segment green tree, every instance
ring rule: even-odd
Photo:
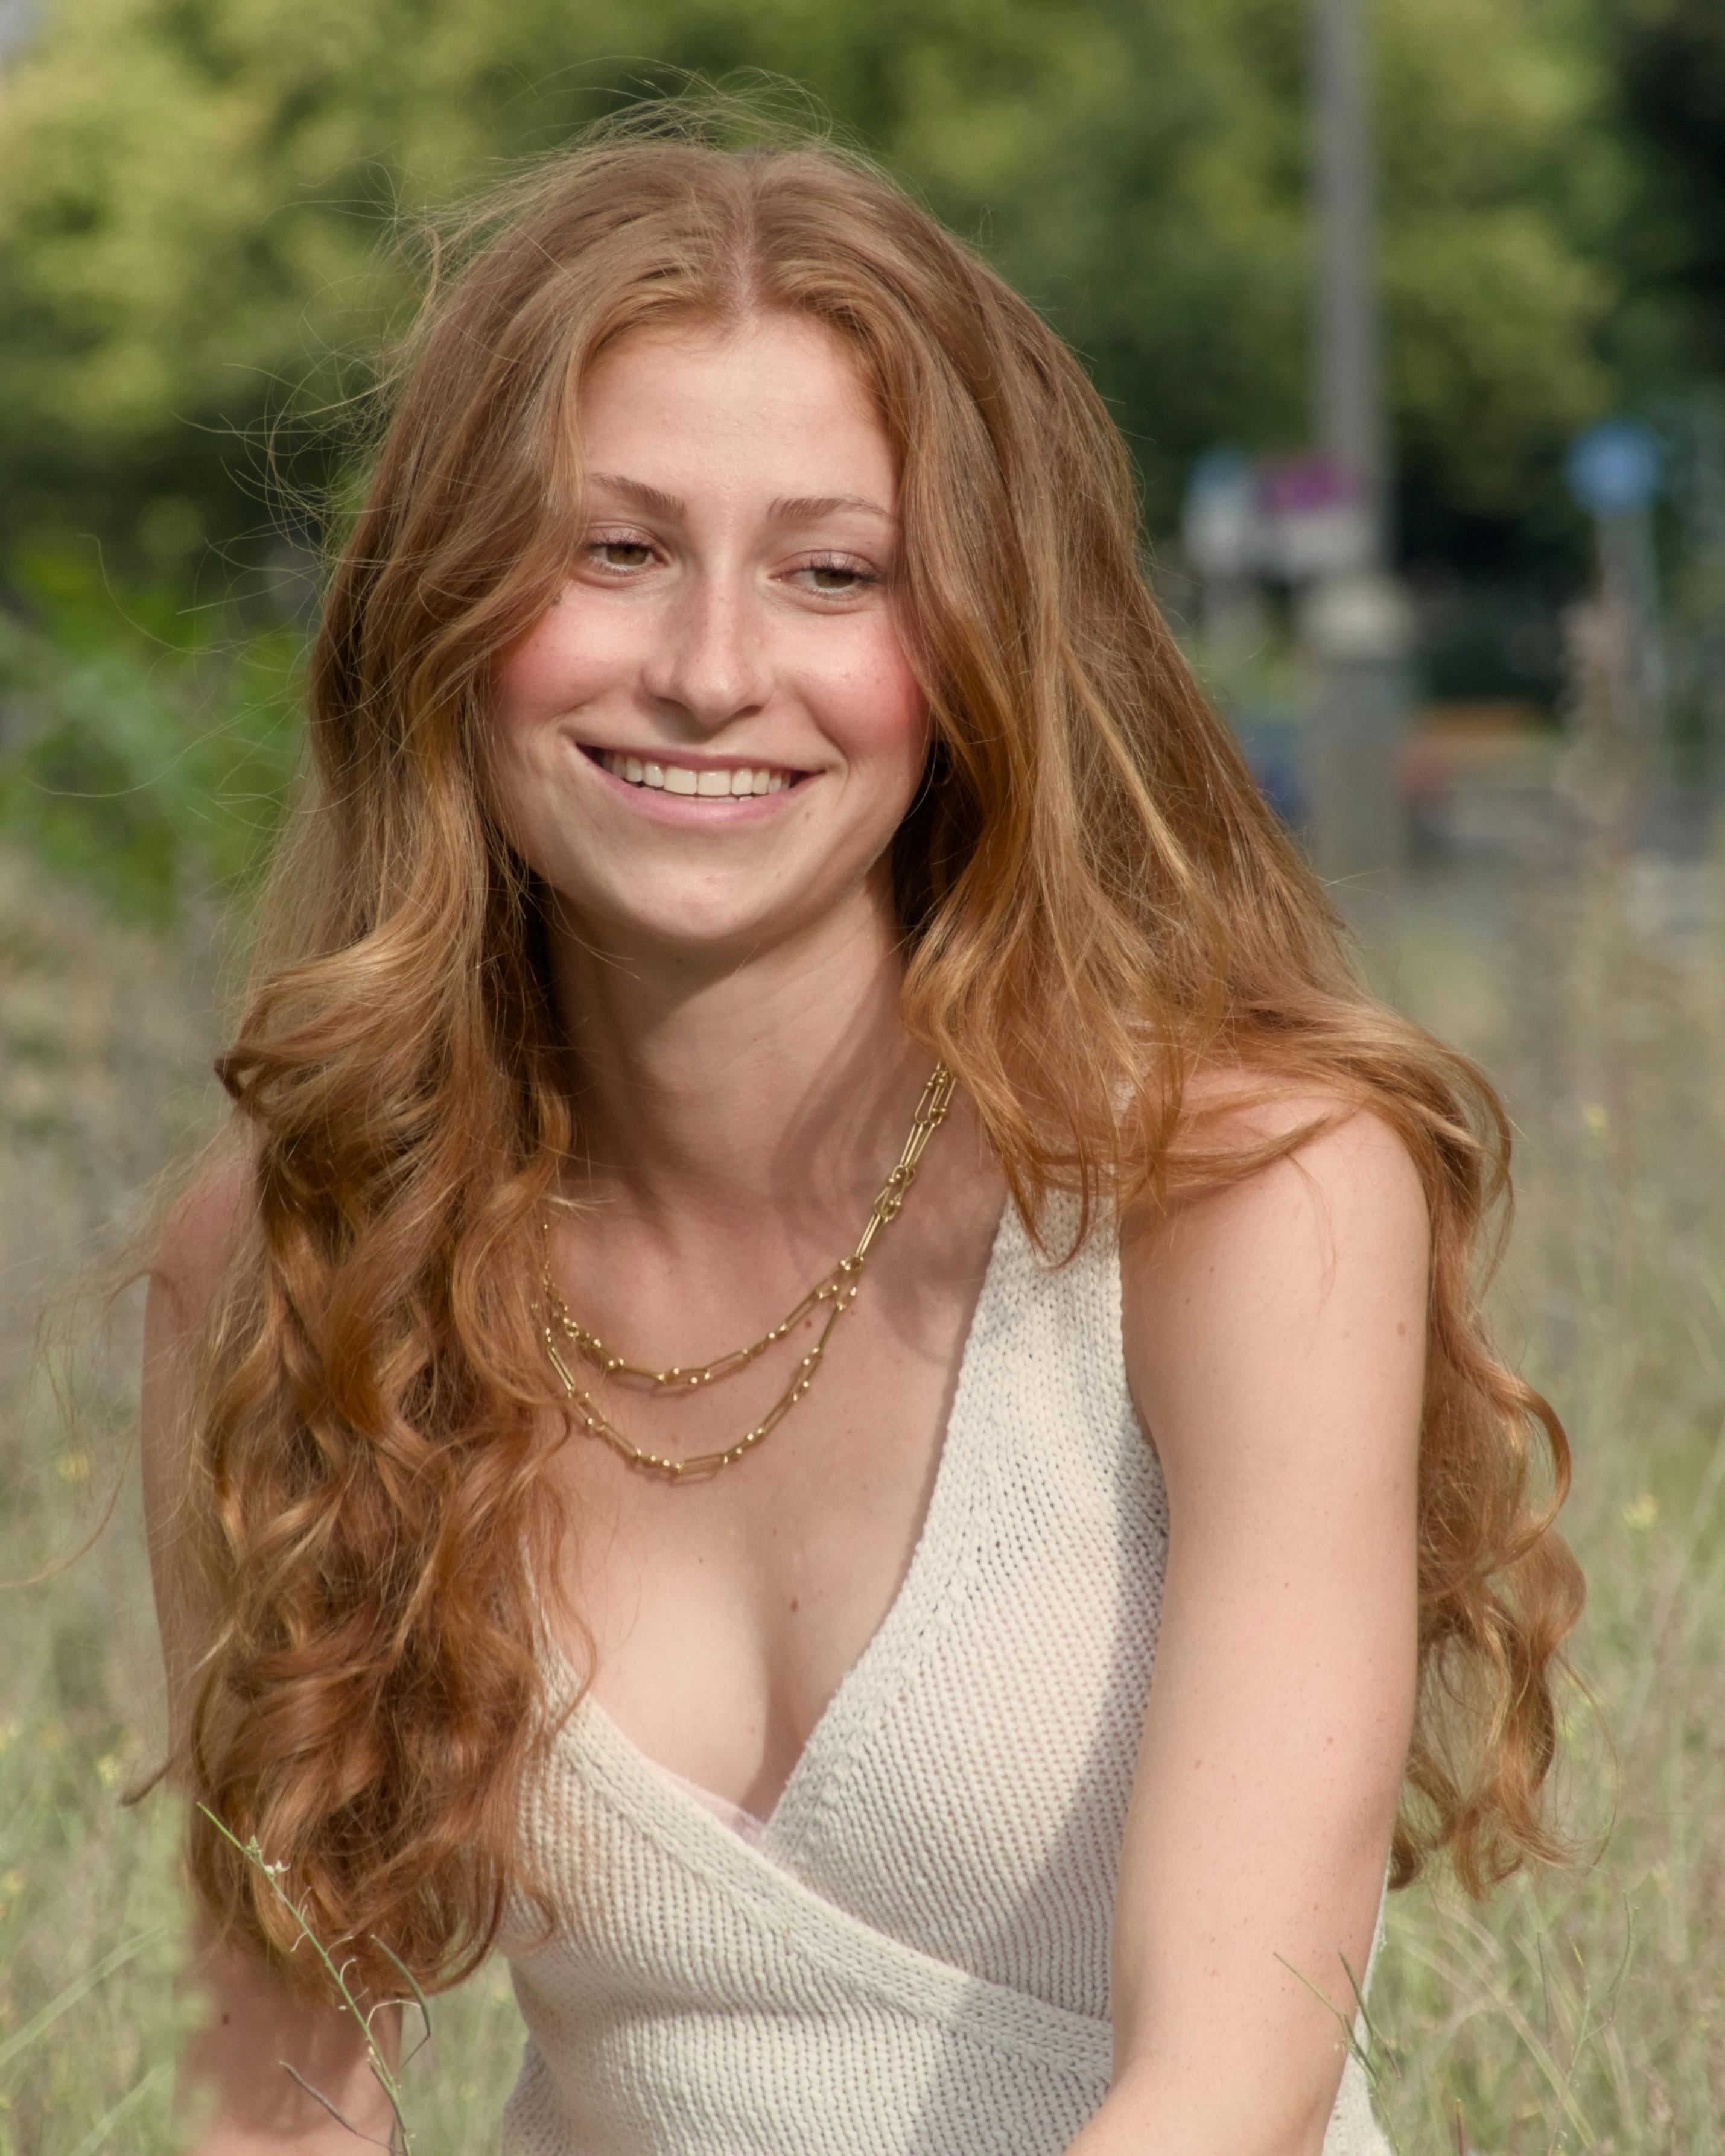
[[[818,9],[782,0],[59,0],[0,90],[1,541],[68,517],[162,567],[204,531],[222,539],[261,522],[259,424],[289,401],[317,408],[363,380],[365,350],[401,294],[375,250],[391,216],[479,185],[506,159],[552,146],[593,114],[675,73],[762,69],[798,81],[979,243],[1086,353],[1138,452],[1153,523],[1167,527],[1190,454],[1220,435],[1267,447],[1304,434],[1307,297],[1301,8],[1292,0],[886,0],[865,9]],[[1563,166],[1586,131],[1596,92],[1575,40],[1533,0],[1376,0],[1385,164],[1385,254],[1397,411],[1405,457],[1458,506],[1512,515],[1535,494],[1553,441],[1606,395],[1592,343],[1612,287],[1565,225]]]

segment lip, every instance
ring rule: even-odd
[[[681,828],[731,828],[763,820],[785,809],[820,774],[759,757],[696,755],[680,749],[672,756],[661,746],[603,745],[581,742],[577,744],[583,762],[602,786],[639,814]],[[793,783],[775,794],[701,798],[631,784],[608,770],[600,757],[608,753],[663,763],[670,760],[696,771],[771,768],[793,773]]]

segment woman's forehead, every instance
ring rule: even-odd
[[[896,490],[896,458],[871,390],[852,352],[834,331],[811,318],[781,313],[750,316],[732,328],[703,323],[644,327],[622,336],[599,357],[583,387],[577,414],[586,470],[618,475],[675,496],[685,491],[673,475],[691,470],[738,484],[747,476],[752,491],[768,496],[870,505],[890,516]]]

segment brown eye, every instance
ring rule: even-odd
[[[651,558],[651,549],[644,542],[619,541],[597,541],[591,551],[599,557],[606,567],[627,570],[644,567]]]
[[[832,596],[851,596],[880,581],[871,571],[853,563],[837,560],[808,563],[796,573],[807,580],[807,588],[820,594]]]

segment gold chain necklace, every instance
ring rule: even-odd
[[[922,1153],[947,1113],[956,1083],[944,1063],[937,1063],[924,1090],[901,1156],[876,1199],[855,1250],[837,1263],[781,1322],[747,1347],[732,1350],[700,1367],[654,1369],[616,1355],[571,1314],[552,1282],[547,1248],[542,1277],[547,1319],[542,1333],[547,1357],[569,1397],[573,1412],[588,1434],[608,1444],[632,1466],[674,1480],[736,1463],[768,1435],[808,1391],[820,1366],[834,1325],[855,1299],[871,1246],[880,1229],[896,1218],[915,1178]],[[603,1413],[589,1394],[577,1384],[558,1343],[557,1333],[603,1376],[636,1377],[661,1392],[692,1392],[735,1374],[793,1331],[823,1303],[831,1306],[814,1345],[798,1361],[789,1385],[762,1419],[728,1447],[682,1460],[667,1458],[637,1446]]]

